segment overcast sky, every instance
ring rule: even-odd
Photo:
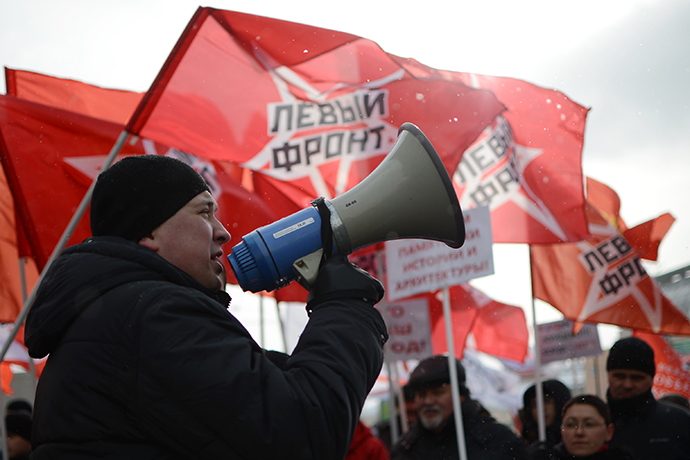
[[[690,82],[690,2],[679,0],[582,0],[578,2],[500,0],[491,2],[441,1],[412,1],[382,2],[351,0],[341,3],[273,0],[252,2],[215,0],[203,5],[279,18],[352,33],[374,40],[385,50],[442,69],[517,78],[562,91],[575,101],[592,109],[588,118],[583,159],[585,173],[612,187],[621,196],[623,217],[631,227],[669,211],[677,219],[661,246],[659,261],[646,266],[654,276],[690,264],[690,207],[687,203],[690,190]],[[146,92],[199,3],[185,0],[27,0],[0,4],[0,65],[79,80],[101,86]],[[475,285],[497,300],[529,307],[529,278],[526,246],[496,248],[496,275],[478,281]],[[519,281],[519,292],[496,287]],[[0,78],[0,89],[4,89],[4,73]]]

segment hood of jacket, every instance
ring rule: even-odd
[[[77,245],[67,248],[51,266],[38,289],[35,301],[27,317],[25,329],[25,343],[32,357],[41,358],[52,352],[57,346],[65,333],[74,321],[88,306],[105,293],[117,287],[131,282],[157,280],[170,282],[178,285],[196,289],[227,307],[230,297],[223,291],[211,291],[183,271],[171,264],[151,250],[122,238],[121,237],[92,237]]]

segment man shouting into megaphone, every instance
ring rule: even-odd
[[[37,387],[33,433],[34,460],[49,458],[238,459],[242,458],[340,459],[345,456],[367,395],[374,383],[383,362],[382,347],[387,338],[385,323],[373,305],[384,296],[381,284],[337,254],[324,262],[309,294],[310,319],[292,355],[277,365],[227,309],[230,299],[223,289],[222,247],[231,237],[215,216],[217,205],[204,180],[188,165],[171,157],[147,156],[126,157],[98,176],[91,203],[92,237],[65,250],[46,274],[26,323],[25,341],[33,358],[50,355]]]

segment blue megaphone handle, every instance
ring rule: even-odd
[[[321,235],[321,218],[317,209],[311,206],[266,226],[260,228],[243,237],[241,242],[236,245],[228,257],[231,267],[240,286],[244,291],[259,292],[264,290],[271,291],[285,286],[296,278],[292,265],[297,260],[322,248]]]

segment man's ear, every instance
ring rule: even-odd
[[[143,246],[155,252],[157,252],[159,248],[159,246],[157,242],[152,234],[149,234],[141,239],[138,243],[138,244]]]

